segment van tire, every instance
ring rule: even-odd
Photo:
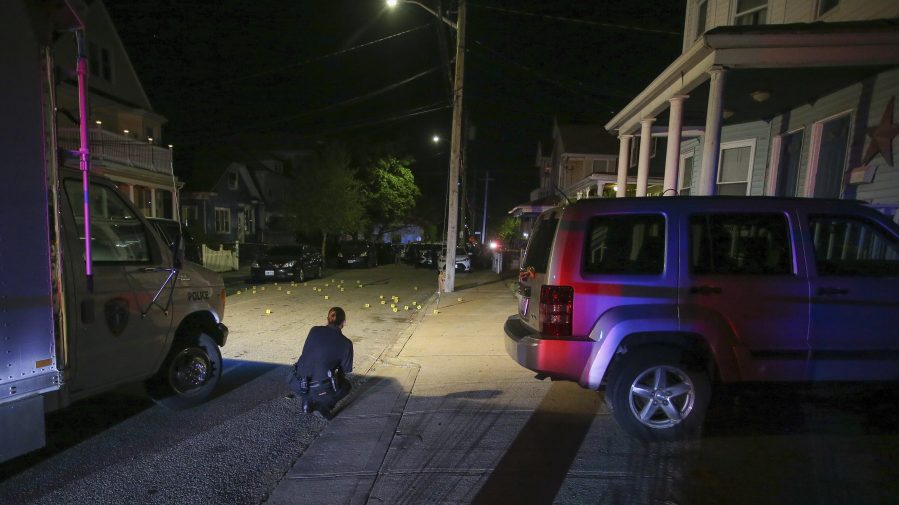
[[[222,375],[222,357],[218,346],[214,339],[205,333],[200,333],[195,336],[176,338],[170,351],[156,375],[147,382],[147,392],[156,403],[174,410],[184,410],[198,405],[206,401],[212,394]]]
[[[688,354],[678,348],[666,346],[636,347],[620,357],[612,370],[606,393],[606,401],[616,421],[623,430],[641,440],[650,442],[697,438],[700,434],[710,397],[711,387],[707,372],[691,364]]]

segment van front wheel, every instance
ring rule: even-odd
[[[168,408],[180,410],[196,406],[208,399],[217,385],[222,373],[222,358],[218,345],[208,334],[200,333],[194,337],[177,338],[156,376],[148,381],[146,389],[155,402]]]
[[[635,348],[621,357],[622,361],[616,364],[606,392],[606,400],[617,423],[627,432],[643,441],[664,441],[696,437],[700,434],[710,396],[710,383],[706,372],[689,365],[684,353],[678,349],[665,347]]]

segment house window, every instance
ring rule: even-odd
[[[835,8],[840,4],[839,0],[820,0],[818,4],[818,10],[817,14],[819,17],[829,12]]]
[[[227,234],[231,232],[231,213],[229,208],[215,208],[215,229],[216,233]]]
[[[630,148],[629,166],[634,167],[638,165],[639,159],[640,145],[644,140],[640,137],[634,137],[631,143]],[[651,138],[650,159],[655,158],[658,142],[658,138]]]
[[[112,61],[111,54],[109,50],[104,47],[101,51],[101,68],[102,78],[107,81],[112,82]]]
[[[157,188],[155,201],[156,205],[155,213],[155,217],[159,217],[169,219],[173,219],[173,203],[172,192],[164,190],[158,189]]]
[[[766,23],[767,7],[767,0],[737,0],[736,5],[736,10],[734,20],[734,25],[760,25]]]
[[[708,14],[708,4],[707,0],[700,0],[697,2],[696,13],[697,18],[696,27],[696,38],[698,38],[705,32],[707,28]]]
[[[230,172],[227,174],[228,180],[228,185],[229,189],[233,190],[237,190],[238,188],[238,174],[235,172]]]
[[[680,182],[678,192],[679,195],[689,195],[692,184],[694,160],[695,160],[694,154],[690,154],[681,156]]]
[[[751,170],[754,153],[755,140],[735,142],[720,145],[721,149],[717,185],[717,195],[747,195],[749,187],[748,181]]]
[[[94,43],[89,41],[88,47],[89,51],[88,56],[88,64],[90,73],[92,76],[99,77],[100,75],[100,70],[99,47]]]
[[[189,225],[195,224],[198,221],[199,217],[198,207],[195,205],[186,205],[181,207],[181,221],[186,224]]]
[[[249,234],[253,234],[256,230],[255,223],[255,215],[253,207],[243,207],[242,211],[244,215],[244,221],[246,228],[245,232]]]
[[[597,174],[612,174],[617,172],[617,167],[615,163],[611,160],[598,159],[600,160],[593,160],[592,173]]]
[[[144,216],[149,217],[153,217],[152,211],[153,209],[153,192],[151,188],[136,186],[132,189],[134,190],[134,203]]]

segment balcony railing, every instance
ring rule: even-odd
[[[89,143],[92,160],[104,160],[167,175],[172,175],[172,153],[170,149],[164,148],[108,131],[94,128],[89,130]],[[76,151],[80,148],[79,132],[78,128],[60,128],[58,132],[60,148]]]

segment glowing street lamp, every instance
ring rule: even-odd
[[[441,139],[438,135],[434,135],[432,138],[433,143],[439,143]]]

